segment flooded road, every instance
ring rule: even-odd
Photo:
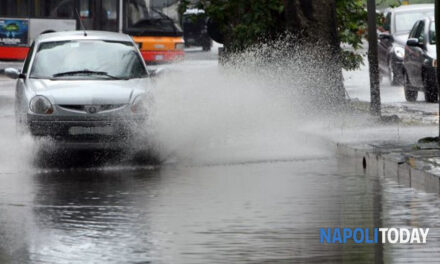
[[[383,260],[387,263],[437,263],[440,256],[439,215],[439,201],[435,195],[420,194],[397,186],[376,177],[366,175],[346,161],[328,157],[323,158],[225,166],[195,167],[165,167],[158,169],[105,169],[57,171],[43,171],[32,173],[0,174],[0,237],[0,263],[207,263],[271,263],[321,263],[326,262],[343,263],[372,263],[376,260]],[[319,235],[319,227],[355,227],[372,228],[379,227],[429,227],[428,245],[408,245],[321,245]]]
[[[316,140],[316,133],[306,134],[274,125],[283,124],[285,120],[272,121],[262,112],[255,111],[263,121],[275,127],[256,135],[247,132],[263,129],[257,121],[243,124],[244,117],[195,133],[193,128],[212,125],[211,119],[225,117],[203,104],[204,110],[213,110],[207,116],[197,115],[194,108],[182,109],[192,114],[193,124],[174,122],[177,129],[171,130],[174,119],[162,126],[166,139],[180,149],[173,149],[181,159],[158,166],[107,159],[108,153],[97,160],[107,160],[100,165],[88,166],[96,159],[96,153],[74,153],[68,156],[58,156],[57,166],[40,166],[36,160],[44,160],[28,138],[16,139],[15,134],[13,112],[13,89],[8,88],[11,82],[1,80],[0,148],[0,263],[437,263],[440,256],[440,201],[436,195],[419,193],[374,175],[369,175],[349,159],[340,159],[333,155],[334,150],[321,140]],[[350,243],[343,245],[320,244],[320,229],[324,227],[372,228],[377,227],[411,227],[430,228],[427,245],[357,245]],[[414,140],[424,133],[431,135],[437,131],[436,127],[424,127],[411,130],[406,136],[403,128],[365,126],[361,133],[361,126],[348,129],[337,129],[337,135],[347,141],[369,140],[378,136],[393,138],[398,130],[399,139]],[[204,94],[198,99],[183,97],[173,101],[173,111],[160,113],[165,120],[179,112],[180,108],[211,97]],[[212,68],[212,61],[188,61],[186,67],[195,72],[200,65]],[[240,108],[243,112],[250,111],[254,105],[261,106],[260,96],[256,96],[247,102]],[[312,127],[310,130],[326,132],[325,128]],[[227,132],[228,137],[221,137],[215,131]],[[355,122],[348,118],[339,122],[343,124]],[[222,94],[214,94],[219,99],[222,104]],[[175,99],[173,93],[164,99]],[[232,128],[241,128],[239,135]],[[87,166],[80,165],[86,160]]]

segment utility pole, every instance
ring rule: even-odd
[[[369,46],[368,57],[369,63],[370,85],[370,93],[371,97],[370,111],[372,115],[381,116],[381,109],[380,88],[379,77],[378,54],[377,36],[376,17],[376,0],[368,0],[367,4],[368,18],[368,38]]]
[[[436,46],[437,54],[440,54],[440,28],[439,24],[440,18],[440,0],[435,0],[435,13],[436,39]],[[436,87],[440,87],[440,69],[438,66],[438,62],[439,56],[437,56],[436,74],[437,78],[437,82],[438,86]],[[440,116],[439,118],[439,141],[440,139]],[[440,112],[440,99],[439,101],[439,114]]]

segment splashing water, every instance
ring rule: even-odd
[[[224,164],[281,160],[290,160],[300,158],[328,156],[334,151],[324,135],[332,133],[332,137],[350,138],[354,141],[360,138],[365,139],[365,133],[359,133],[362,127],[376,125],[371,119],[351,113],[343,113],[340,108],[335,108],[335,101],[331,98],[334,85],[338,79],[337,73],[334,81],[328,77],[329,68],[336,68],[330,57],[315,47],[304,45],[291,45],[291,39],[287,38],[268,44],[262,44],[251,48],[244,52],[229,57],[226,65],[222,66],[215,60],[187,61],[183,63],[169,66],[170,70],[156,80],[156,84],[152,89],[148,125],[140,132],[147,137],[147,142],[162,161],[189,164]],[[5,167],[31,163],[37,154],[38,145],[30,138],[14,139],[13,118],[8,119],[1,132],[3,136],[0,140],[3,149],[20,149],[11,153],[4,151],[0,153],[0,159]],[[111,160],[111,164],[130,162],[131,157],[124,157]],[[344,129],[348,126],[354,127],[350,133]],[[13,115],[12,111],[13,107],[8,107],[9,114]],[[94,163],[95,156],[87,159]],[[143,140],[137,145],[145,145]]]
[[[219,66],[216,61],[202,63],[196,62],[177,65],[164,77],[159,79],[152,93],[154,105],[150,113],[150,122],[146,130],[152,131],[152,140],[163,159],[181,162],[210,163],[238,162],[262,160],[282,160],[311,155],[323,155],[322,144],[310,135],[302,132],[305,123],[315,119],[327,107],[324,102],[316,105],[315,94],[316,90],[311,87],[322,81],[319,72],[322,67],[310,67],[310,59],[317,53],[310,49],[305,49],[298,52],[287,53],[284,40],[270,45],[262,45],[233,56],[227,66]],[[307,63],[299,59],[308,56]]]

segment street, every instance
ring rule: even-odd
[[[45,145],[28,137],[16,137],[14,121],[14,81],[0,79],[0,213],[0,263],[208,263],[276,263],[382,263],[437,263],[440,256],[439,202],[438,195],[420,193],[385,179],[366,174],[359,166],[353,166],[349,159],[337,157],[330,140],[357,142],[395,138],[403,142],[411,142],[422,136],[433,136],[437,130],[436,126],[404,127],[377,123],[363,114],[313,117],[290,116],[283,112],[292,107],[285,99],[285,93],[275,94],[276,103],[267,102],[266,84],[240,73],[224,77],[214,50],[208,54],[191,48],[182,64],[164,66],[170,70],[154,91],[156,108],[152,127],[164,161],[162,165],[143,163],[121,153],[108,153],[99,151],[63,152],[48,156],[40,147]],[[319,228],[340,226],[369,228],[380,227],[430,227],[427,245],[393,245],[389,244],[361,245],[350,243],[343,245],[320,244]],[[346,76],[348,94],[365,98],[368,85],[354,86],[349,79],[366,75],[366,68]],[[384,102],[403,104],[401,88],[387,87],[382,89]]]
[[[417,102],[413,103],[405,101],[404,89],[402,85],[395,86],[391,86],[387,77],[384,77],[381,83],[381,101],[384,106],[393,108],[392,114],[399,114],[399,112],[415,112],[427,115],[435,115],[435,122],[438,122],[438,117],[439,107],[437,103],[425,103],[424,93],[419,92]],[[346,91],[350,99],[357,99],[364,102],[370,102],[369,78],[368,71],[368,62],[365,60],[363,65],[360,70],[353,72],[344,72]]]

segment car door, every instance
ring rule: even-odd
[[[19,122],[23,122],[26,118],[26,114],[28,109],[27,106],[26,92],[27,84],[27,78],[19,78],[17,81],[16,85],[15,98],[15,113],[16,121]],[[22,69],[22,73],[26,74],[27,77],[29,75],[30,65],[31,60],[35,50],[35,42],[33,42],[30,47]]]
[[[426,44],[425,21],[421,21],[417,31],[415,37],[419,40],[420,46],[416,47],[414,47],[413,60],[413,81],[415,86],[422,87],[423,85],[422,70],[425,57]]]
[[[412,53],[414,52],[411,46],[405,45],[405,53],[404,60],[403,65],[404,63],[404,69],[407,75],[409,82],[412,83],[412,77],[411,73],[413,69],[413,64],[412,60],[413,56]],[[420,21],[417,21],[411,30],[409,34],[408,39],[413,39],[416,34],[417,31],[420,23]]]
[[[388,69],[388,52],[390,49],[392,45],[391,32],[391,22],[392,14],[390,11],[386,16],[383,28],[385,31],[383,32],[379,35],[378,48],[379,65],[382,71],[387,71]]]
[[[422,80],[422,67],[424,55],[425,39],[426,38],[425,33],[425,21],[418,21],[410,35],[410,37],[418,40],[420,44],[419,46],[406,46],[406,50],[407,54],[405,61],[405,68],[407,72],[410,83],[414,86],[420,87],[423,85]]]

